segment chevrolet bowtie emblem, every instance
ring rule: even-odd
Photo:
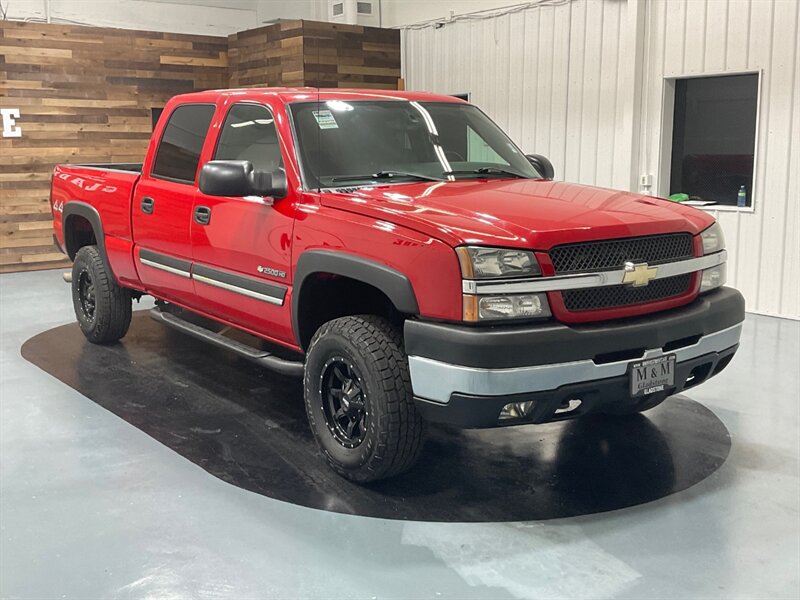
[[[657,267],[649,267],[647,263],[634,263],[629,261],[624,264],[625,274],[623,280],[623,284],[631,284],[635,287],[646,286],[650,281],[656,277],[657,273]]]

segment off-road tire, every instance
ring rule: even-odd
[[[424,444],[426,424],[418,413],[414,404],[407,359],[400,330],[381,317],[370,315],[340,317],[324,324],[315,334],[308,349],[304,378],[305,405],[310,427],[321,451],[331,468],[344,477],[356,482],[365,483],[395,476],[409,469],[418,459]],[[364,438],[356,447],[347,447],[337,439],[328,424],[323,406],[322,379],[326,364],[339,357],[349,360],[358,373],[365,392],[366,419]]]
[[[132,311],[132,298],[129,290],[121,287],[115,282],[113,276],[106,269],[100,254],[96,246],[84,246],[77,251],[72,269],[72,292],[73,306],[81,331],[90,342],[97,344],[115,343],[127,333],[131,321]],[[86,281],[87,275],[93,287],[94,307],[93,314],[89,315],[83,307],[83,301],[81,289],[82,282]]]

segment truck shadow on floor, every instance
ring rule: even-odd
[[[647,414],[630,417],[586,417],[574,421],[488,430],[462,430],[432,426],[422,458],[412,470],[391,480],[365,486],[354,485],[329,470],[316,447],[306,421],[300,382],[267,372],[223,350],[211,347],[153,322],[146,314],[138,313],[123,343],[99,347],[87,343],[75,323],[37,334],[21,347],[24,358],[220,479],[250,491],[295,504],[330,511],[374,517],[427,521],[490,522],[541,520],[601,512],[637,505],[689,488],[709,476],[723,464],[731,448],[730,436],[721,421],[707,408],[683,396],[675,396]]]

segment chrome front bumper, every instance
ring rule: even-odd
[[[446,405],[454,394],[474,396],[505,396],[554,390],[564,385],[602,380],[624,375],[631,361],[654,358],[667,354],[676,354],[677,365],[707,354],[722,352],[736,346],[740,341],[742,322],[724,329],[702,336],[695,343],[666,351],[660,347],[646,350],[643,356],[612,362],[597,364],[593,359],[509,368],[481,368],[452,364],[426,357],[412,355],[408,357],[412,386],[416,398]]]

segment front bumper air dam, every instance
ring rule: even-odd
[[[667,392],[671,395],[703,382],[726,367],[738,347],[744,316],[744,300],[737,290],[722,288],[702,296],[687,306],[656,314],[616,321],[570,327],[552,322],[536,325],[491,327],[471,327],[407,320],[405,327],[405,341],[416,405],[425,419],[467,427],[491,427],[529,422],[544,422],[569,418],[594,411],[606,404],[629,401],[627,369],[630,362],[672,353],[676,355],[675,387]],[[532,411],[523,419],[499,420],[500,412],[507,403],[534,401]],[[560,411],[574,398],[582,401],[578,408],[568,412]]]

